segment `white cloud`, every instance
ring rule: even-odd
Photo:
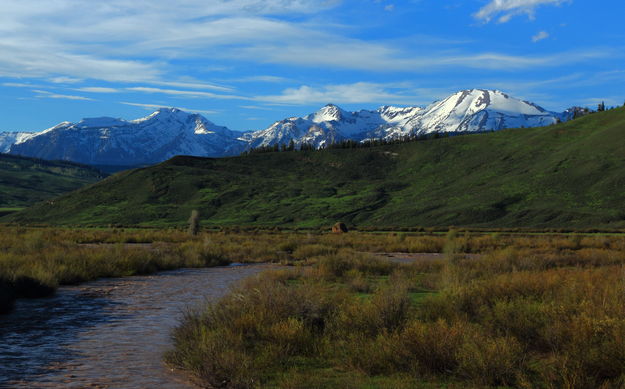
[[[510,55],[493,52],[486,52],[475,54],[456,53],[433,53],[421,56],[406,56],[399,50],[381,45],[363,44],[355,42],[351,45],[336,43],[330,43],[323,47],[308,46],[304,47],[288,45],[280,48],[271,46],[258,46],[239,50],[236,55],[240,58],[254,57],[259,58],[268,63],[287,64],[302,66],[320,66],[358,70],[387,72],[396,71],[422,71],[439,70],[443,67],[487,69],[498,70],[514,70],[541,67],[559,66],[563,64],[575,63],[614,55],[614,50],[579,50],[539,56],[519,55]]]
[[[176,108],[184,111],[191,112],[207,114],[215,114],[220,112],[211,110],[202,110],[187,108],[169,106],[165,105],[153,104],[138,103],[126,102],[120,102],[120,104],[139,107],[149,110],[157,109],[162,108]]]
[[[582,95],[586,95],[588,90],[597,90],[599,86],[609,85],[610,86],[621,85],[625,86],[625,70],[618,70],[606,72],[579,72],[563,75],[555,78],[534,80],[525,78],[506,80],[500,78],[488,80],[483,80],[478,83],[486,88],[498,89],[508,92],[516,97],[523,97],[542,104],[551,103],[551,105],[560,109],[564,109],[575,103],[570,100],[557,99],[551,102],[547,100],[553,99],[553,95],[546,96],[540,94],[547,91],[551,93],[556,90],[561,94],[570,95],[570,91],[574,91],[582,87]]]
[[[42,88],[46,86],[36,84],[26,83],[7,82],[0,85],[8,87],[27,88]]]
[[[177,96],[181,96],[191,98],[204,98],[227,99],[246,99],[245,97],[233,95],[228,95],[218,94],[210,92],[168,89],[148,87],[130,87],[124,89],[128,91],[147,93],[157,93],[170,95]]]
[[[517,15],[525,14],[532,20],[535,16],[535,11],[537,7],[544,5],[559,5],[570,0],[491,0],[488,4],[481,8],[478,12],[474,14],[474,17],[486,23],[490,22],[493,18],[498,17],[497,22],[502,23],[506,23],[513,17]]]
[[[545,39],[549,37],[551,35],[547,32],[545,31],[541,31],[532,37],[532,41],[535,43]]]
[[[152,81],[148,83],[157,85],[161,85],[175,87],[194,89],[198,89],[213,90],[225,92],[230,92],[234,90],[234,88],[212,84],[204,83],[206,82],[188,80],[190,81]]]
[[[389,4],[384,7],[384,10],[390,12],[395,10],[395,5],[393,4]]]
[[[47,91],[41,90],[34,90],[32,91],[38,94],[34,97],[40,98],[63,99],[73,100],[94,101],[93,99],[82,96],[71,95],[59,94]]]
[[[68,77],[54,77],[49,80],[50,81],[54,83],[71,83],[69,84],[78,83],[84,80],[81,79]]]
[[[235,79],[229,81],[234,82],[256,82],[277,83],[282,83],[290,80],[284,77],[267,75],[258,75],[256,76],[243,77]]]
[[[99,58],[93,55],[67,53],[60,44],[47,44],[29,41],[25,42],[13,41],[7,39],[0,42],[0,52],[12,54],[0,56],[0,76],[9,77],[45,77],[51,74],[61,74],[70,75],[74,78],[92,78],[110,81],[119,81],[128,82],[154,79],[161,73],[155,66],[137,61]]]
[[[227,24],[228,18],[257,19],[271,25],[268,15],[313,13],[339,5],[339,0],[186,0],[173,2],[166,0],[140,0],[136,1],[114,0],[96,3],[79,0],[58,0],[42,3],[38,0],[22,0],[3,3],[0,15],[0,52],[11,54],[0,56],[0,77],[49,77],[54,82],[68,83],[73,79],[96,79],[110,81],[131,82],[159,81],[168,69],[168,59],[173,58],[198,56],[201,51],[192,49],[209,47],[221,43],[242,43],[246,37],[255,35],[255,24],[249,25],[246,31],[235,32],[230,40],[226,39],[233,26]],[[256,36],[263,36],[266,31],[260,29]],[[237,30],[246,30],[245,24]]]
[[[252,110],[261,110],[274,111],[275,109],[273,108],[261,106],[253,105],[242,105],[238,107]]]
[[[115,88],[101,87],[83,87],[81,88],[77,88],[73,90],[84,92],[95,93],[116,93],[120,92],[120,90]]]
[[[339,104],[352,103],[375,103],[384,102],[400,104],[414,104],[420,97],[395,93],[390,90],[396,85],[390,85],[361,82],[351,84],[328,85],[317,88],[305,85],[295,88],[289,88],[284,90],[281,95],[258,96],[254,100],[272,103],[296,105],[307,105],[313,103],[335,103]]]
[[[449,54],[449,47],[459,47],[459,43],[450,42],[416,51],[413,42],[384,42],[355,39],[345,36],[346,28],[329,26],[324,19],[303,17],[337,6],[340,1],[286,0],[187,0],[173,2],[162,0],[112,0],[96,3],[79,0],[55,0],[42,6],[39,0],[20,0],[4,4],[0,17],[0,52],[12,54],[0,56],[0,77],[42,77],[66,83],[77,79],[160,85],[183,89],[193,89],[232,93],[233,88],[203,81],[179,79],[171,76],[177,71],[174,61],[202,58],[202,68],[216,67],[233,61],[374,71],[420,71],[445,66],[461,68],[506,69],[550,65],[551,57],[510,56],[500,53]],[[559,4],[562,0],[495,0],[478,12],[479,18],[488,20],[497,13],[510,15],[520,12],[531,12],[540,4]],[[279,82],[280,78],[259,76],[256,81]],[[277,14],[289,15],[288,19],[276,18]],[[228,98],[215,94],[214,98]]]

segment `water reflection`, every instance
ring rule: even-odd
[[[0,316],[0,387],[21,388],[73,387],[134,388],[156,387],[177,388],[188,388],[193,386],[181,377],[169,371],[162,363],[162,354],[170,345],[169,334],[185,310],[222,296],[234,282],[267,269],[267,265],[255,265],[221,268],[199,269],[186,269],[145,276],[117,279],[105,279],[78,286],[61,288],[53,298],[19,301],[13,314]]]

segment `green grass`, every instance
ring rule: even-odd
[[[0,207],[0,217],[3,216],[20,211],[24,209],[23,207]]]
[[[103,174],[94,168],[70,162],[58,161],[46,161],[38,159],[4,154],[0,154],[0,216],[2,216],[19,211],[23,208],[42,201],[52,199],[61,195],[97,181],[103,178]]]
[[[165,227],[184,224],[192,209],[198,209],[204,226],[273,226],[314,228],[331,225],[338,220],[360,227],[463,226],[487,228],[625,228],[625,196],[621,190],[625,185],[625,108],[619,108],[551,127],[511,130],[438,139],[364,149],[340,149],[319,151],[267,153],[220,159],[177,157],[156,166],[119,173],[97,184],[61,197],[52,204],[42,204],[5,217],[5,221],[70,225],[102,225],[115,224]]]

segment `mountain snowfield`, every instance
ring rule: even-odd
[[[12,145],[16,143],[21,143],[25,139],[33,135],[32,133],[24,132],[0,132],[0,153],[8,153]]]
[[[242,134],[214,124],[198,114],[190,114],[174,108],[162,108],[146,117],[130,121],[106,117],[85,119],[77,123],[64,122],[41,132],[23,136],[9,148],[9,153],[46,159],[60,159],[96,165],[139,165],[160,162],[177,155],[208,156],[216,157],[240,153],[247,146],[237,138]]]
[[[38,133],[0,133],[0,151],[46,159],[59,159],[97,165],[137,165],[161,162],[175,155],[186,155],[212,157],[235,155],[247,149],[289,143],[292,139],[296,146],[306,143],[319,148],[344,139],[362,140],[374,138],[393,139],[404,136],[446,132],[477,132],[512,128],[544,126],[571,119],[571,112],[558,113],[547,111],[532,103],[516,99],[502,92],[476,89],[461,91],[426,107],[399,107],[383,106],[374,111],[365,110],[348,112],[330,103],[318,111],[303,117],[293,117],[278,121],[263,131],[238,132],[216,125],[197,114],[190,114],[174,108],[162,108],[146,117],[130,121],[105,117],[83,120],[76,124],[65,122]]]
[[[278,143],[286,143],[293,139],[296,145],[303,143],[310,143],[317,147],[322,147],[334,141],[345,139],[361,140],[374,138],[381,139],[392,139],[405,136],[452,132],[477,132],[512,128],[545,126],[570,119],[570,114],[550,112],[532,103],[513,98],[503,92],[474,89],[458,92],[425,108],[417,107],[400,108],[384,106],[374,111],[347,112],[332,104],[327,105],[317,112],[302,118],[289,118],[275,123],[267,129],[247,134],[243,137],[252,147],[269,146]]]
[[[419,116],[424,109],[420,107],[413,107],[401,108],[384,106],[374,111],[363,110],[356,112],[348,112],[333,104],[328,104],[316,112],[301,118],[295,117],[282,120],[275,123],[267,129],[246,134],[241,138],[249,143],[251,148],[262,146],[270,146],[275,144],[288,143],[292,139],[297,146],[303,143],[311,144],[318,148],[326,146],[334,142],[346,139],[362,140],[366,138],[392,138],[402,134],[386,133],[385,131],[395,128],[403,128],[407,122]]]

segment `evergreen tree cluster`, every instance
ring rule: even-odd
[[[260,146],[245,151],[240,155],[246,155],[258,153],[293,151],[312,151],[324,149],[344,149],[367,148],[380,146],[400,144],[410,142],[453,136],[454,134],[434,132],[436,133],[417,135],[409,135],[391,139],[372,138],[361,141],[346,139],[332,143],[328,145],[317,148],[312,143],[302,143],[296,146],[292,139],[288,145],[283,143],[281,144],[277,143],[272,145]]]
[[[288,144],[282,143],[277,143],[273,145],[263,146],[259,146],[245,151],[240,155],[246,155],[258,153],[294,151],[313,151],[323,149],[345,149],[366,148],[404,143],[444,137],[454,136],[459,134],[433,132],[435,133],[416,135],[417,134],[403,136],[393,139],[372,138],[361,141],[346,139],[334,142],[328,145],[322,146],[318,148],[310,143],[302,143],[297,146],[292,138]],[[586,107],[574,107],[573,115],[573,119],[597,112],[600,112],[616,108],[617,107],[606,108],[605,104],[602,100],[598,107],[596,112]],[[557,119],[556,124],[561,123],[561,119]],[[475,132],[471,134],[476,134],[480,132]],[[494,131],[485,131],[489,133]]]

